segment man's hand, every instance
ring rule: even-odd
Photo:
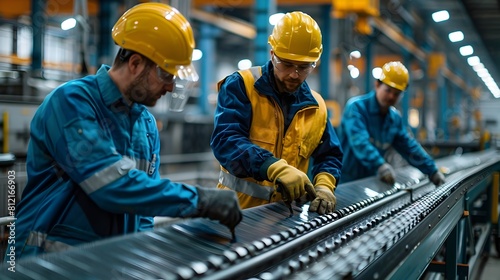
[[[232,230],[239,224],[242,219],[242,214],[237,197],[235,192],[231,190],[224,190],[213,188],[196,187],[198,194],[198,212],[190,217],[203,217],[218,221]]]
[[[391,165],[387,163],[384,163],[378,168],[377,175],[380,181],[393,185],[395,182],[395,172]]]
[[[333,192],[328,187],[320,185],[314,187],[316,193],[316,197],[310,204],[309,210],[313,212],[318,212],[319,214],[332,213],[335,208],[336,204],[336,198]]]
[[[444,174],[439,171],[437,171],[429,177],[431,182],[435,184],[433,185],[439,186],[445,183],[445,178]]]
[[[276,184],[280,183],[286,190],[287,194],[289,194],[289,199],[292,201],[299,198],[305,194],[305,186],[308,184],[312,185],[312,184],[306,174],[298,169],[288,164],[285,160],[282,159],[270,165],[267,171],[268,178]]]

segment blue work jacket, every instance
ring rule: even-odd
[[[376,175],[378,167],[385,162],[384,155],[390,147],[393,147],[408,163],[417,168],[424,174],[431,175],[438,170],[433,160],[413,137],[411,137],[403,125],[402,118],[399,112],[393,107],[390,108],[388,113],[384,116],[381,112],[380,107],[375,95],[375,90],[364,95],[353,97],[347,103],[343,113],[339,135],[344,155],[342,173],[342,183]]]
[[[239,73],[235,72],[227,77],[219,89],[218,102],[215,113],[214,122],[214,129],[211,139],[211,145],[214,155],[222,166],[235,176],[240,178],[251,177],[258,181],[267,180],[267,167],[276,161],[272,152],[252,143],[249,137],[252,120],[252,108],[251,103],[247,95],[243,78]],[[275,100],[280,107],[284,114],[285,128],[289,125],[298,111],[308,106],[319,106],[313,95],[307,83],[303,82],[297,91],[287,96],[287,100],[280,99],[278,91],[273,87],[274,83],[273,66],[269,60],[262,68],[262,76],[255,81],[254,86],[259,93]],[[309,168],[313,179],[318,173],[325,172],[331,174],[338,181],[341,175],[340,171],[342,163],[342,152],[337,134],[328,120],[320,143],[311,154],[312,159]],[[274,115],[269,115],[267,119],[273,119]],[[300,143],[296,144],[296,149],[300,148]]]
[[[119,90],[108,74],[109,66],[102,66],[96,74],[61,85],[48,95],[35,114],[31,124],[31,139],[28,147],[27,164],[28,181],[16,210],[16,228],[15,251],[18,258],[45,252],[60,251],[82,243],[144,230],[153,229],[153,216],[164,216],[181,217],[195,213],[198,199],[196,188],[160,178],[158,171],[159,163],[159,135],[154,117],[142,104],[127,104]]]

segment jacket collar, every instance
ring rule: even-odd
[[[99,69],[96,74],[96,79],[104,102],[107,107],[114,103],[123,98],[122,94],[114,82],[111,78],[108,73],[110,66],[106,65],[102,65]]]
[[[368,93],[368,109],[370,114],[381,114],[380,106],[376,98],[376,94],[374,90],[373,90]]]

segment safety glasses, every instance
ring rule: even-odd
[[[157,64],[156,66],[156,70],[158,78],[164,83],[168,85],[174,84],[176,81],[176,76],[169,73],[160,68]]]
[[[316,63],[315,62],[306,64],[299,64],[299,65],[289,62],[283,61],[275,55],[273,55],[274,66],[281,72],[288,73],[292,73],[290,72],[294,71],[300,76],[308,75],[316,67]]]

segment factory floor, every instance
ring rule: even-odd
[[[495,248],[491,248],[491,253],[484,264],[484,266],[482,267],[480,276],[478,280],[487,280],[500,279],[500,259],[499,254],[497,254]],[[476,279],[472,279],[470,280],[474,280]]]

